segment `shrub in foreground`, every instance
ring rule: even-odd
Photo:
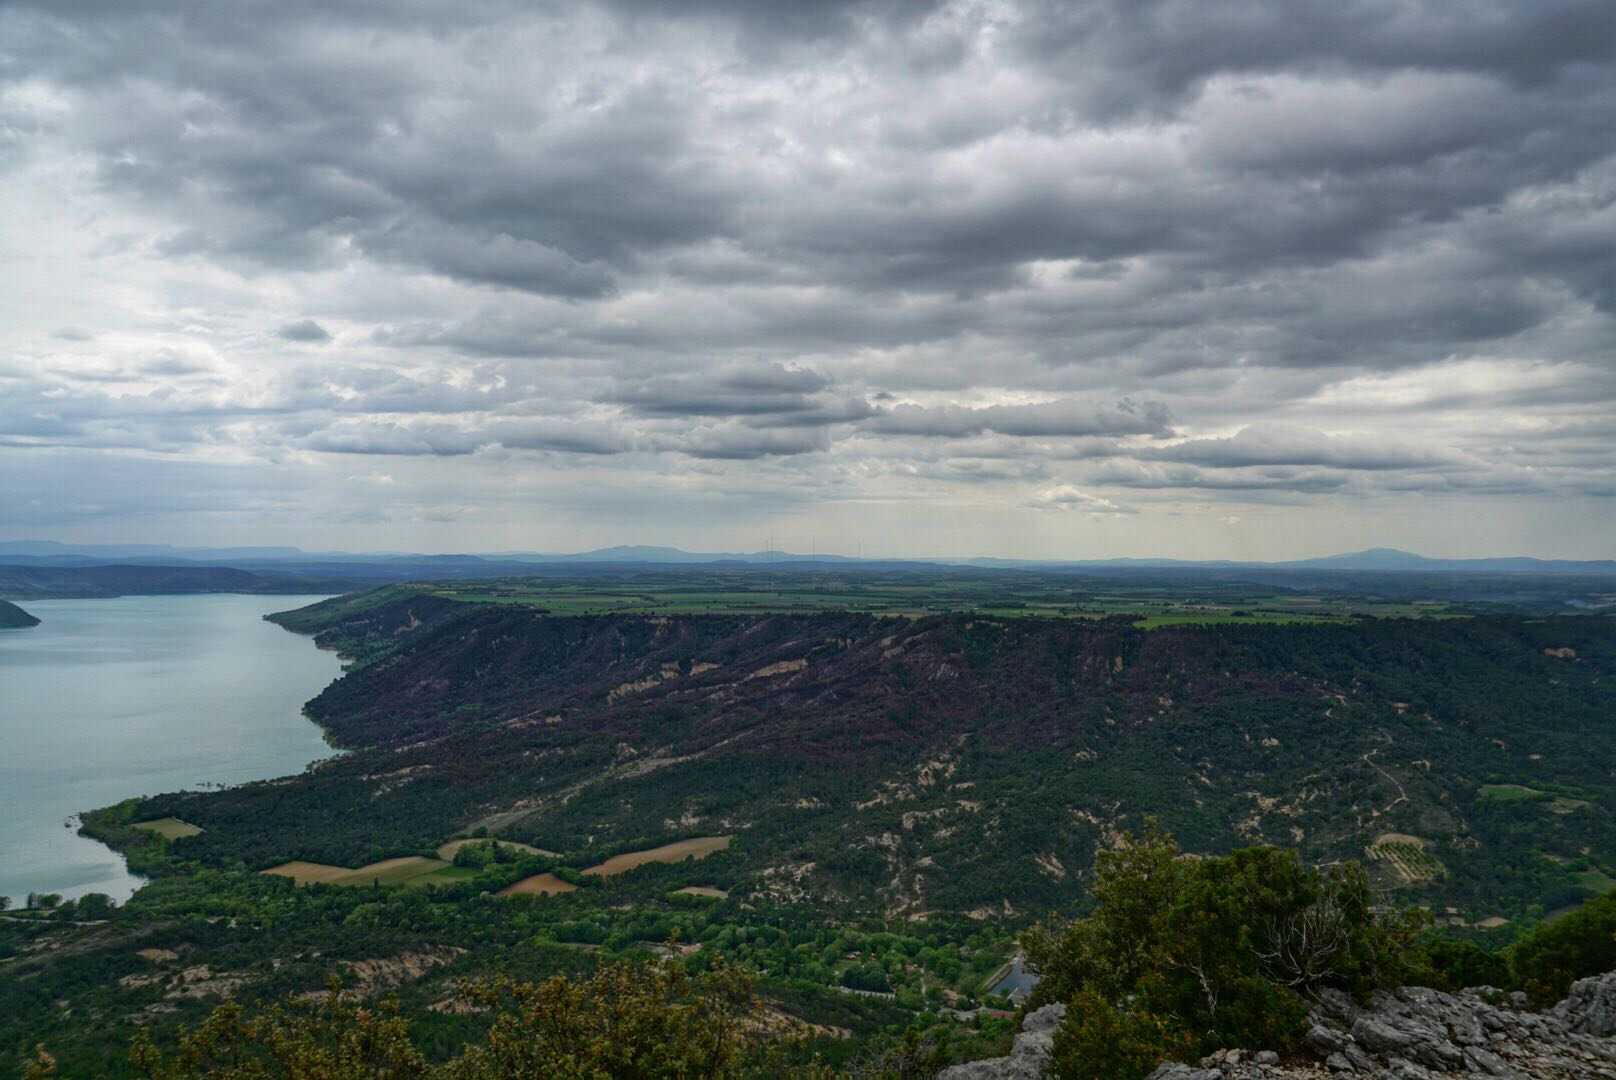
[[[1084,919],[1041,926],[1023,938],[1029,961],[1043,977],[1032,1002],[1067,1001],[1068,1017],[1057,1033],[1056,1074],[1064,1077],[1120,1080],[1143,1075],[1165,1057],[1192,1058],[1223,1046],[1289,1050],[1306,1029],[1305,994],[1330,986],[1363,998],[1375,988],[1399,983],[1409,970],[1404,956],[1423,923],[1420,916],[1377,910],[1366,873],[1356,863],[1322,869],[1305,866],[1295,851],[1256,846],[1222,858],[1185,857],[1171,837],[1152,827],[1120,848],[1096,856],[1095,911]]]
[[[410,1041],[408,1026],[391,999],[375,1006],[362,1002],[333,983],[328,993],[289,1000],[253,1014],[234,1002],[221,1005],[197,1027],[181,1031],[177,1047],[165,1053],[141,1032],[130,1053],[137,1070],[152,1080],[176,1080],[201,1076],[225,1080],[319,1077],[324,1080],[502,1080],[540,1076],[560,1080],[638,1080],[665,1077],[735,1078],[758,1075],[793,1075],[813,1080],[825,1074],[816,1065],[791,1070],[782,1065],[789,1041],[772,1032],[746,972],[719,959],[697,976],[680,964],[640,967],[617,963],[605,964],[587,979],[556,975],[540,985],[499,979],[462,987],[469,1004],[491,1018],[486,1040],[440,1066],[429,1063]],[[28,1077],[53,1077],[54,1065],[42,1050]]]

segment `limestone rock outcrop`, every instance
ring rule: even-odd
[[[1065,1005],[1052,1004],[1030,1012],[1024,1017],[1021,1029],[1014,1038],[1011,1054],[1005,1057],[980,1060],[953,1066],[940,1072],[938,1080],[1038,1080],[1046,1075],[1046,1069],[1052,1050],[1054,1032],[1065,1015]]]
[[[1285,1058],[1262,1048],[1220,1051],[1195,1064],[1165,1063],[1148,1080],[1454,1080],[1490,1076],[1507,1080],[1616,1080],[1616,971],[1576,982],[1565,1000],[1544,1012],[1528,1008],[1524,996],[1475,987],[1454,995],[1422,987],[1405,987],[1391,993],[1377,993],[1368,1006],[1360,1006],[1341,993],[1324,992],[1314,1003],[1302,1052]],[[1064,1006],[1050,1005],[1028,1014],[1009,1056],[954,1066],[940,1074],[940,1080],[1032,1080],[1046,1075],[1055,1030],[1064,1016]]]

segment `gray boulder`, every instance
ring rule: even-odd
[[[1224,1074],[1216,1068],[1196,1068],[1178,1063],[1164,1063],[1152,1072],[1145,1080],[1224,1080]]]
[[[1569,995],[1554,1007],[1551,1013],[1571,1031],[1602,1037],[1616,1034],[1616,971],[1598,976],[1583,979],[1573,983]]]
[[[1030,1012],[1023,1019],[1021,1030],[1014,1037],[1011,1053],[1004,1057],[975,1061],[949,1067],[939,1074],[938,1080],[1040,1080],[1045,1076],[1052,1051],[1053,1035],[1065,1015],[1065,1005],[1052,1004]]]

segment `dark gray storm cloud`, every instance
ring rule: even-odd
[[[322,343],[331,340],[331,334],[318,323],[311,319],[304,319],[281,326],[277,331],[278,336],[285,340],[297,342]]]
[[[336,508],[353,482],[379,531],[394,499],[404,520],[561,529],[532,499],[597,507],[608,492],[662,507],[672,491],[726,499],[726,523],[787,512],[840,521],[875,504],[1022,521],[1024,530],[1126,529],[1127,544],[1171,545],[1188,513],[1227,529],[1288,500],[1311,523],[1407,524],[1424,499],[1480,499],[1496,523],[1528,519],[1531,499],[1569,508],[1548,540],[1597,549],[1609,530],[1616,391],[1616,21],[1606,0],[1107,0],[517,3],[17,2],[0,6],[0,213],[11,251],[0,309],[0,445],[65,461],[170,459],[252,472],[295,467]],[[389,481],[367,486],[343,463],[381,460]],[[657,519],[699,541],[705,517]],[[1000,543],[985,525],[959,542]]]

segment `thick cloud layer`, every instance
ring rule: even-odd
[[[0,443],[11,534],[432,548],[568,548],[636,541],[747,548],[770,533],[798,548],[895,553],[1286,555],[1382,542],[1449,552],[1609,556],[1616,494],[1616,24],[1604,0],[1312,0],[742,4],[249,2],[199,5],[124,1],[0,6]]]

